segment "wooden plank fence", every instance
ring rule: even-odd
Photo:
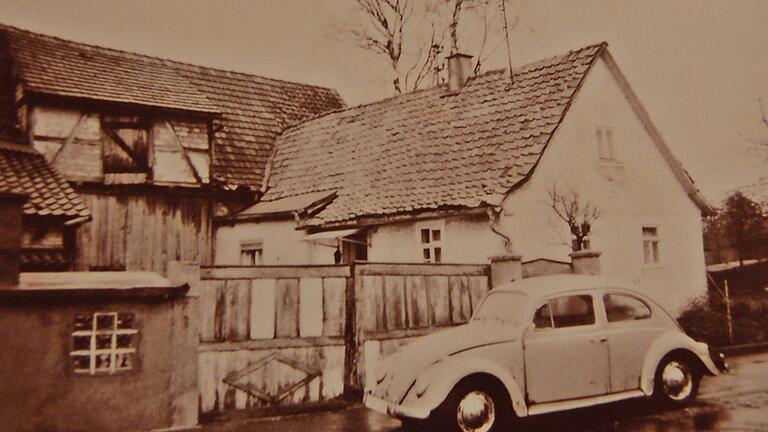
[[[468,321],[481,299],[489,289],[490,267],[482,265],[435,264],[361,264],[354,267],[354,299],[356,304],[355,333],[355,348],[351,362],[352,370],[349,384],[355,388],[363,388],[367,377],[372,377],[379,360],[415,338],[446,327],[462,324]]]
[[[446,327],[466,322],[489,287],[489,265],[421,264],[358,264],[353,265],[313,266],[204,267],[200,271],[199,296],[200,312],[199,387],[202,412],[321,401],[362,390],[365,380],[381,358],[415,337]]]

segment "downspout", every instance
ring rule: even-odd
[[[509,236],[498,230],[497,225],[499,221],[502,211],[501,207],[496,206],[487,207],[487,212],[489,219],[489,224],[491,231],[501,237],[504,241],[504,249],[505,253],[510,254],[513,252],[512,245],[512,240]]]

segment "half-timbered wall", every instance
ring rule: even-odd
[[[366,377],[372,375],[380,359],[414,338],[444,328],[466,322],[489,287],[489,265],[417,264],[357,264],[352,266],[298,266],[204,267],[201,271],[200,298],[200,321],[199,386],[202,412],[313,402],[335,398],[343,393],[362,390]]]
[[[128,116],[111,113],[90,112],[75,108],[36,106],[29,113],[30,132],[35,148],[46,156],[47,160],[66,178],[71,181],[107,182],[122,183],[119,177],[110,178],[111,170],[104,165],[115,159],[130,161],[128,152],[115,143],[115,135],[129,141],[132,134],[121,134],[119,126],[115,134],[111,134],[109,124],[123,123],[124,128],[136,119],[143,119],[148,134],[147,143],[132,150],[140,150],[147,154],[138,155],[141,162],[147,165],[148,183],[158,185],[181,185],[192,186],[210,182],[210,151],[207,123],[203,120],[195,120],[169,116],[152,115]],[[126,142],[129,149],[133,143]]]
[[[198,190],[210,182],[210,150],[207,124],[204,120],[160,115],[94,112],[75,108],[35,106],[29,110],[30,135],[34,145],[61,174],[74,185],[92,214],[92,221],[84,224],[77,230],[75,268],[79,270],[146,270],[165,274],[167,263],[174,260],[195,261],[205,265],[212,264],[212,221],[214,200]]]

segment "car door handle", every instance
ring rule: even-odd
[[[597,343],[603,343],[607,341],[607,337],[600,337],[598,338],[590,339],[590,342]]]

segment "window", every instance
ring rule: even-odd
[[[526,318],[524,315],[527,308],[528,297],[525,293],[514,292],[492,291],[485,298],[480,305],[472,319],[475,320],[497,320],[516,325],[525,322]]]
[[[644,263],[647,265],[656,265],[660,263],[659,242],[660,241],[657,227],[645,226],[642,229],[642,234],[644,258]]]
[[[599,160],[604,161],[616,161],[615,151],[613,141],[613,134],[610,128],[601,126],[595,129]]]
[[[104,116],[101,121],[101,126],[105,142],[103,168],[105,174],[122,174],[126,173],[145,174],[150,172],[149,157],[149,127],[146,121],[138,117],[126,116]]]
[[[615,294],[608,294],[603,297],[608,322],[613,322],[639,320],[646,319],[651,316],[651,312],[648,306],[640,300],[631,296]]]
[[[549,300],[538,308],[534,316],[534,324],[536,329],[559,328],[563,328],[594,324],[595,320],[594,311],[591,296],[587,295],[577,295],[560,297]]]
[[[100,374],[112,374],[133,369],[135,364],[137,330],[133,314],[112,312],[104,313],[99,312],[92,314],[82,314],[75,317],[74,330],[72,334],[73,344],[71,354],[72,365],[74,373],[91,375]]]
[[[246,265],[255,266],[263,264],[263,245],[262,241],[255,240],[257,241],[247,241],[241,242],[240,265]]]
[[[442,262],[442,228],[434,226],[426,226],[420,228],[420,244],[422,252],[422,258],[424,262],[433,263],[438,263]]]

